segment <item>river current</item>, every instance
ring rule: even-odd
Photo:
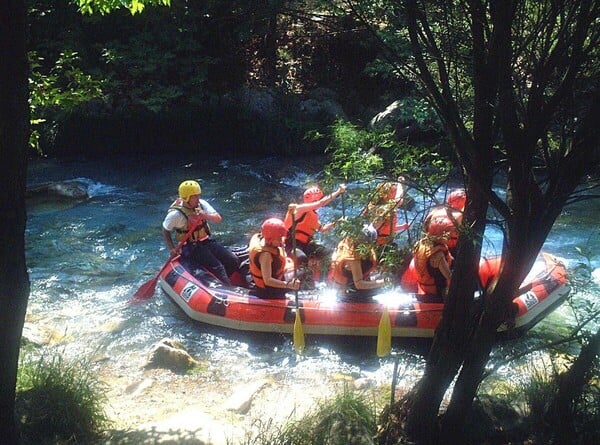
[[[67,339],[61,346],[66,354],[76,357],[96,357],[124,363],[142,359],[154,343],[166,337],[181,341],[190,353],[223,370],[248,378],[259,372],[295,379],[307,374],[329,376],[333,374],[367,378],[382,383],[391,381],[393,358],[376,358],[376,339],[344,339],[308,338],[305,356],[296,357],[290,335],[241,333],[204,325],[191,320],[157,288],[153,299],[132,305],[128,298],[144,283],[157,273],[168,257],[161,233],[161,223],[167,209],[175,197],[179,183],[186,179],[200,179],[204,197],[221,213],[224,222],[212,225],[214,236],[226,245],[245,245],[267,216],[283,217],[287,203],[299,200],[306,184],[319,180],[323,159],[275,158],[224,160],[152,156],[115,158],[107,160],[62,160],[40,159],[29,163],[29,185],[52,181],[76,180],[87,189],[90,198],[80,203],[37,202],[29,204],[26,237],[26,253],[32,287],[27,320],[49,327]],[[580,203],[563,211],[543,250],[561,257],[572,268],[584,260],[576,249],[581,247],[592,253],[592,267],[597,284],[600,280],[600,235],[597,221],[600,201]],[[569,306],[564,304],[539,324],[522,339],[499,346],[498,357],[526,348],[529,343],[554,337],[573,321]],[[400,362],[406,383],[417,378],[422,370],[427,341],[400,340],[394,343],[394,355]],[[320,211],[321,220],[325,222],[341,216],[340,200]],[[589,288],[578,298],[594,300],[597,291]],[[485,250],[493,250],[497,236],[491,233]],[[335,240],[324,238],[323,242],[333,244]]]

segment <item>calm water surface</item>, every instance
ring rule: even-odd
[[[307,352],[302,358],[296,358],[290,337],[276,334],[255,334],[230,331],[193,322],[158,289],[151,301],[131,305],[128,300],[138,287],[156,274],[168,257],[159,226],[182,180],[193,178],[201,180],[203,195],[223,216],[224,222],[212,225],[214,235],[226,245],[244,245],[267,216],[283,216],[287,203],[299,199],[306,184],[318,180],[323,160],[270,158],[233,161],[178,159],[171,157],[135,157],[106,160],[35,160],[29,166],[29,184],[36,184],[48,181],[78,180],[87,188],[91,199],[75,205],[39,202],[30,206],[26,237],[28,265],[32,284],[28,318],[66,335],[68,341],[64,347],[66,353],[83,357],[99,357],[125,363],[145,357],[150,346],[165,337],[179,339],[192,355],[240,376],[250,377],[257,372],[275,374],[292,379],[307,375],[339,373],[389,382],[393,366],[391,358],[377,359],[375,339],[345,339],[307,338]],[[582,261],[575,248],[584,246],[592,252],[600,252],[600,236],[597,219],[600,203],[582,203],[565,211],[548,240],[545,250],[561,257],[572,266]],[[527,335],[525,340],[502,345],[497,352],[499,356],[552,336],[571,320],[568,307],[563,305]],[[399,357],[407,379],[416,378],[422,369],[426,341],[400,340],[395,345],[395,353]],[[342,215],[338,202],[321,211],[322,222]],[[499,235],[491,230],[485,249],[494,251]],[[596,254],[592,261],[599,281],[600,258]],[[323,239],[324,243],[335,243],[334,239]],[[589,292],[584,298],[594,298]]]

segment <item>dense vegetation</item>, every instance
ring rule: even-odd
[[[82,15],[70,2],[29,1],[30,57],[33,69],[34,127],[40,134],[40,148],[47,154],[87,152],[140,152],[225,149],[231,155],[243,152],[300,153],[307,150],[324,150],[323,141],[305,139],[307,131],[323,132],[338,117],[365,123],[396,99],[405,98],[401,111],[405,126],[421,124],[429,132],[435,132],[435,118],[424,104],[413,96],[411,83],[371,68],[377,63],[378,41],[351,16],[335,16],[320,8],[318,2],[252,1],[228,0],[200,2],[172,1],[171,6],[147,6],[142,14],[131,15],[128,11],[117,10],[104,15]]]

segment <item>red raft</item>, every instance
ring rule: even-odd
[[[402,287],[375,295],[372,302],[341,302],[333,290],[325,288],[300,292],[298,301],[305,334],[330,335],[376,336],[383,311],[387,307],[394,337],[432,337],[441,317],[443,304],[420,302],[414,292],[416,288],[412,264],[402,277]],[[250,295],[248,289],[224,285],[207,272],[201,271],[193,275],[175,259],[161,272],[159,284],[166,294],[191,318],[200,322],[238,330],[264,332],[293,333],[296,307],[294,294],[290,292],[288,300],[266,300]],[[510,332],[513,336],[528,330],[564,301],[570,290],[565,266],[552,255],[541,254],[514,300],[519,309]],[[480,268],[481,282],[485,283],[498,270],[499,258],[483,259]],[[508,331],[508,326],[502,326],[498,331]]]

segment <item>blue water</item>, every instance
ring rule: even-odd
[[[139,365],[151,345],[165,337],[179,339],[192,354],[224,370],[242,376],[261,371],[298,377],[304,374],[322,374],[341,373],[381,380],[389,379],[392,367],[391,358],[377,359],[375,339],[342,339],[308,338],[305,357],[296,357],[290,337],[276,334],[255,334],[229,331],[193,322],[159,291],[147,302],[131,305],[128,300],[137,288],[156,274],[168,257],[161,234],[161,223],[167,208],[176,196],[178,183],[191,178],[200,180],[204,197],[222,214],[224,222],[212,225],[214,236],[227,245],[244,245],[266,217],[283,216],[288,203],[300,199],[304,186],[320,178],[323,159],[286,159],[270,158],[230,161],[152,156],[96,160],[35,160],[29,166],[29,184],[37,184],[48,181],[76,180],[89,191],[90,199],[76,204],[39,203],[30,205],[26,236],[28,265],[32,284],[28,318],[66,336],[61,348],[75,356],[96,357],[116,363]],[[585,248],[593,252],[592,269],[600,269],[600,234],[596,218],[600,209],[600,202],[586,202],[567,209],[558,221],[545,246],[545,250],[561,257],[571,266],[583,261],[576,248]],[[400,340],[395,345],[396,353],[415,377],[422,369],[426,344],[422,341]],[[532,337],[549,335],[573,318],[567,306],[563,306],[531,331]],[[342,216],[339,200],[321,211],[322,222]],[[483,250],[489,254],[497,250],[501,234],[490,229]],[[333,245],[336,240],[324,237],[322,241]],[[581,298],[595,298],[589,292]],[[417,207],[413,212],[424,212]]]

